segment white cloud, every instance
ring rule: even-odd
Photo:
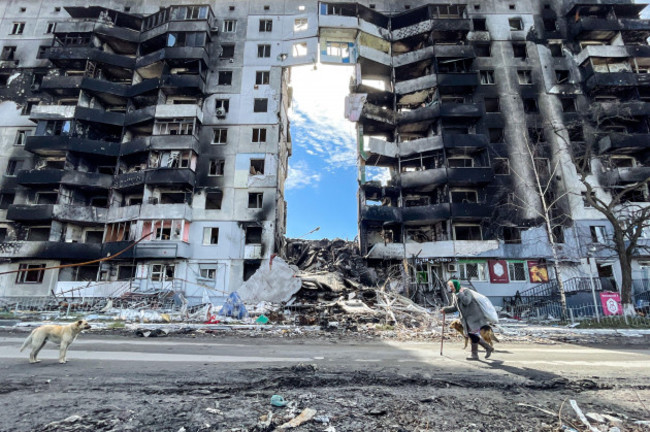
[[[313,173],[306,161],[299,161],[295,162],[290,162],[288,174],[285,184],[285,190],[298,189],[320,183],[321,175],[318,173]]]
[[[355,167],[357,161],[355,125],[344,117],[345,98],[349,93],[349,82],[353,70],[350,66],[324,65],[319,65],[315,71],[312,66],[294,67],[291,72],[291,84],[293,88],[293,106],[292,121],[294,125],[301,128],[304,132],[300,139],[294,140],[294,145],[304,148],[307,153],[318,157],[325,165],[325,169],[329,171],[340,168]]]

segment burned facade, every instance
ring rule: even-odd
[[[363,2],[359,3],[296,1],[139,2],[114,0],[98,5],[76,0],[63,3],[15,1],[6,2],[0,26],[0,169],[3,173],[0,189],[1,271],[30,270],[2,275],[2,295],[43,295],[94,286],[94,293],[114,294],[125,290],[173,288],[199,300],[207,289],[227,295],[280,249],[286,226],[284,188],[291,148],[288,114],[290,102],[290,66],[323,63],[354,65],[347,115],[358,124],[359,176],[359,241],[362,252],[372,264],[410,260],[418,269],[416,281],[426,285],[455,274],[494,296],[511,295],[546,279],[550,260],[559,260],[569,278],[593,270],[605,278],[617,278],[616,258],[602,248],[590,262],[586,250],[610,229],[600,213],[585,206],[573,161],[580,143],[598,141],[598,159],[609,162],[594,167],[593,182],[603,190],[648,178],[648,77],[650,21],[638,18],[643,6],[616,0],[584,1]],[[557,253],[553,254],[542,215],[551,216]],[[621,117],[599,125],[597,113],[621,109]],[[643,207],[649,202],[647,188],[629,197]],[[637,276],[650,271],[650,259],[635,261]],[[382,171],[389,181],[376,180]],[[544,184],[542,201],[537,185]]]

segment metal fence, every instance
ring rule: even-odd
[[[531,307],[522,308],[514,318],[533,323],[544,323],[560,321],[564,321],[572,323],[580,323],[603,327],[641,327],[645,328],[650,327],[650,312],[647,306],[636,308],[636,316],[616,315],[605,315],[601,305],[597,306],[593,304],[572,305],[567,307],[567,316],[563,318],[563,314],[562,307],[560,302],[553,301]]]

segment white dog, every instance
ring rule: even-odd
[[[32,350],[30,354],[30,363],[38,363],[37,356],[39,352],[48,340],[60,346],[59,355],[59,363],[66,363],[66,355],[68,347],[76,338],[81,331],[92,328],[86,320],[79,320],[69,325],[45,325],[34,329],[24,342],[20,350],[22,352],[27,346],[31,344]]]

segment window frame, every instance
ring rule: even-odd
[[[19,267],[16,277],[15,282],[17,284],[41,284],[44,278],[45,267],[47,267],[45,263],[33,264],[25,263],[21,263]],[[30,280],[33,279],[28,277],[32,274],[36,274],[35,280]]]

